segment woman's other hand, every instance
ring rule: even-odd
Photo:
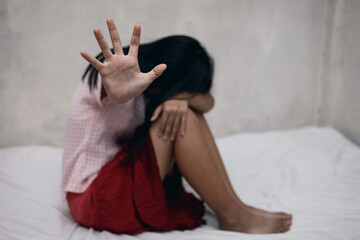
[[[187,114],[189,106],[188,105],[188,100],[171,99],[166,101],[162,104],[157,107],[154,112],[150,120],[153,122],[160,117],[160,121],[158,131],[158,137],[163,137],[164,140],[171,139],[169,140],[174,141],[179,130],[182,136],[185,136],[186,126]]]
[[[105,58],[106,62],[102,63],[94,57],[83,51],[81,53],[82,57],[84,58],[98,70],[102,78],[104,88],[110,100],[116,103],[123,103],[141,94],[151,83],[154,80],[161,75],[166,68],[166,64],[160,64],[147,73],[141,73],[138,63],[138,52],[141,32],[141,28],[139,24],[135,24],[132,36],[128,55],[124,55],[119,35],[113,20],[111,18],[106,20],[115,54],[112,53],[105,39],[99,29],[94,29],[94,34]]]

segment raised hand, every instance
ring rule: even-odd
[[[111,18],[106,20],[115,54],[112,53],[104,37],[98,28],[94,28],[94,34],[105,58],[105,63],[102,63],[94,57],[82,50],[81,55],[84,58],[98,70],[102,79],[103,85],[108,97],[112,102],[119,103],[125,102],[141,94],[151,83],[154,80],[161,75],[166,68],[166,64],[160,64],[153,68],[149,73],[141,73],[138,63],[138,52],[141,32],[141,28],[139,24],[135,24],[132,36],[128,55],[124,55],[119,35],[113,20]]]

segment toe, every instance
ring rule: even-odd
[[[290,220],[286,220],[285,223],[286,226],[291,226],[292,225],[292,221]]]
[[[285,226],[283,227],[282,228],[283,232],[286,232],[290,230],[290,227],[289,226]]]
[[[284,224],[280,223],[279,223],[277,227],[277,229],[281,232],[285,232],[283,231],[287,228],[286,227]]]
[[[292,219],[292,215],[284,212],[279,212],[279,214],[280,214],[282,218],[287,219]]]

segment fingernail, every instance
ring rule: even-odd
[[[171,139],[173,142],[175,138],[173,137]]]
[[[167,137],[165,136],[162,138],[165,140],[167,140]]]

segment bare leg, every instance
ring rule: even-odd
[[[213,136],[208,125],[204,116],[200,113],[195,113],[199,120],[201,129],[204,135],[206,141],[213,157],[213,159],[227,188],[227,189],[232,196],[235,201],[238,202],[239,206],[246,209],[250,214],[267,217],[280,216],[285,213],[273,213],[269,212],[249,206],[245,204],[239,199],[232,186],[229,179],[219,152]],[[289,224],[284,230],[289,230],[290,226]],[[220,228],[225,228],[226,230],[227,226],[221,226],[220,224]],[[290,225],[292,218],[289,219]]]
[[[196,112],[196,116],[198,117],[201,129],[204,136],[209,149],[211,152],[212,157],[213,156],[212,161],[213,159],[219,171],[223,181],[225,184],[228,190],[234,199],[234,200],[239,202],[239,204],[243,204],[244,203],[240,201],[233,188],[227,174],[221,157],[216,144],[213,136],[209,128],[205,118],[201,113]]]
[[[161,138],[157,137],[157,131],[159,123],[159,121],[155,121],[152,125],[150,129],[150,134],[154,148],[155,153],[159,169],[160,176],[162,180],[164,179],[167,173],[171,170],[172,166],[171,160],[173,155],[173,148],[174,142],[170,141],[165,141]]]
[[[208,205],[212,208],[219,218],[220,228],[228,230],[251,233],[261,233],[286,232],[290,223],[291,216],[283,213],[271,213],[263,211],[263,215],[253,211],[249,208],[238,199],[232,188],[222,164],[217,164],[221,159],[216,160],[216,152],[210,149],[211,142],[206,135],[200,119],[196,116],[194,112],[189,111],[188,118],[187,131],[184,137],[178,135],[174,143],[167,141],[165,142],[157,137],[154,129],[156,125],[152,126],[150,133],[152,137],[156,155],[158,159],[160,174],[164,174],[167,170],[169,166],[169,161],[172,151],[174,152],[177,164],[182,174]],[[222,166],[223,170],[219,170],[218,166]]]

